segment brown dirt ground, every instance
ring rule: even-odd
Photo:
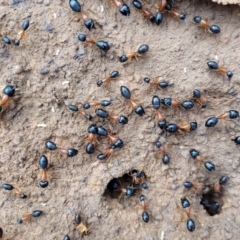
[[[28,196],[27,200],[20,199],[2,189],[0,201],[0,226],[4,229],[5,239],[27,240],[48,239],[62,239],[67,234],[73,239],[82,239],[71,223],[75,212],[80,213],[85,224],[91,227],[90,232],[84,239],[159,239],[163,231],[166,239],[240,239],[239,230],[240,221],[239,200],[239,163],[240,159],[239,148],[230,139],[240,134],[239,125],[229,121],[219,123],[213,133],[206,132],[204,124],[207,118],[231,109],[239,110],[240,87],[239,76],[239,7],[218,5],[209,1],[175,1],[176,9],[187,14],[186,22],[171,18],[166,12],[164,22],[159,26],[149,24],[131,4],[131,14],[128,20],[121,15],[110,1],[85,1],[83,8],[91,10],[90,15],[98,21],[97,29],[89,33],[82,23],[76,20],[67,25],[74,14],[68,6],[68,1],[49,0],[26,1],[10,6],[7,1],[1,1],[0,12],[2,32],[6,35],[15,37],[24,19],[30,19],[31,27],[20,47],[0,45],[0,71],[2,89],[8,82],[18,87],[15,97],[1,117],[0,176],[1,183],[7,182],[20,187]],[[97,153],[90,156],[85,153],[87,129],[90,123],[79,115],[71,113],[64,104],[57,106],[51,93],[53,87],[66,104],[75,104],[79,106],[84,102],[97,100],[112,99],[112,105],[107,109],[116,114],[122,113],[129,117],[129,124],[122,127],[95,118],[94,122],[102,124],[120,137],[125,143],[124,148],[115,152],[112,158],[101,164],[96,158]],[[193,88],[200,88],[204,93],[208,102],[207,108],[201,111],[198,106],[192,111],[162,110],[169,121],[178,123],[182,120],[196,120],[199,124],[198,130],[189,134],[167,136],[161,135],[151,107],[152,96],[156,94],[160,97],[173,97],[181,100],[190,98]],[[142,210],[138,203],[138,196],[122,200],[105,198],[103,194],[107,184],[113,177],[119,177],[133,168],[144,169],[150,189],[144,192],[149,202],[150,223],[145,224],[141,219]],[[229,184],[221,200],[223,204],[221,213],[212,217],[208,216],[199,203],[199,196],[185,191],[182,184],[186,180],[209,183],[217,181],[223,175],[229,176]],[[86,33],[96,39],[105,39],[113,44],[110,50],[105,57],[98,49],[79,42],[76,37],[81,32]],[[118,62],[117,57],[143,43],[149,44],[150,51],[138,61],[134,60],[125,66]],[[43,153],[52,161],[49,171],[52,175],[49,187],[44,190],[37,186],[40,176],[38,160]],[[131,88],[133,98],[144,106],[146,113],[143,117],[136,116],[119,93],[121,84]],[[178,207],[182,196],[187,196],[192,205],[196,228],[193,233],[187,232],[183,211]],[[57,153],[47,151],[43,143],[49,138],[61,146],[78,148],[79,153],[75,158],[67,158]],[[235,73],[231,81],[207,70],[206,61],[216,58]],[[191,19],[197,14],[220,26],[223,32],[216,37],[197,27]],[[206,159],[216,164],[216,172],[207,172],[189,157],[189,148],[198,148]],[[142,80],[147,76],[166,80],[175,84],[166,90],[152,88]],[[45,212],[40,218],[18,226],[16,221],[22,214],[39,208]],[[166,144],[172,162],[168,165],[162,165],[161,156],[154,146],[155,140],[160,140]],[[100,88],[96,86],[96,81],[106,76],[113,70],[117,70],[121,73],[119,78]],[[145,4],[154,11],[153,0]],[[45,68],[46,74],[40,74],[40,68]],[[38,127],[38,124],[46,124],[46,127]],[[101,13],[100,5],[105,8]]]

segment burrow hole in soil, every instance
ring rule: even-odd
[[[210,190],[206,193],[203,193],[201,199],[200,203],[206,211],[210,216],[213,216],[217,214],[220,214],[222,210],[223,202],[223,196],[224,192],[223,191],[220,193],[215,193],[214,191]]]
[[[124,174],[120,177],[111,179],[108,184],[103,195],[106,199],[106,200],[110,201],[113,199],[119,199],[119,200],[123,199],[127,197],[125,192],[121,191],[123,190],[130,187],[132,190],[133,188],[133,196],[139,196],[142,192],[142,188],[141,183],[139,184],[135,184],[133,180],[133,175],[140,171],[135,169],[134,170],[130,170],[129,172]],[[144,172],[142,172],[143,174],[142,182],[146,182],[147,184],[147,178]]]

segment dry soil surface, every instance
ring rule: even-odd
[[[220,121],[214,130],[206,130],[205,121],[211,116],[216,116],[231,109],[239,110],[240,91],[239,6],[219,5],[210,1],[174,1],[175,11],[186,13],[186,21],[175,19],[165,12],[163,23],[159,26],[150,23],[132,6],[131,1],[125,1],[130,5],[131,13],[129,18],[122,16],[110,0],[94,1],[85,1],[82,7],[96,21],[96,29],[90,32],[84,27],[82,22],[72,18],[78,16],[68,7],[68,1],[50,0],[25,1],[1,1],[0,12],[2,34],[14,38],[21,29],[23,20],[30,19],[30,26],[20,46],[0,44],[0,72],[2,89],[9,83],[17,86],[16,95],[1,116],[0,177],[1,183],[9,183],[20,188],[29,198],[21,199],[14,194],[2,189],[0,201],[0,227],[4,229],[5,239],[24,240],[56,239],[61,240],[67,233],[71,239],[81,239],[79,232],[74,229],[73,218],[75,213],[79,213],[84,224],[90,228],[89,234],[82,238],[87,239],[175,239],[240,239],[239,228],[240,224],[239,175],[240,148],[231,139],[240,134],[239,123],[235,121]],[[169,122],[198,121],[198,129],[190,133],[178,134],[162,134],[158,126],[151,104],[152,96],[169,97],[180,100],[190,99],[194,88],[200,88],[207,100],[207,107],[203,110],[197,104],[192,111],[173,109],[160,109]],[[133,169],[143,169],[146,174],[149,190],[144,190],[143,194],[147,197],[150,222],[144,223],[141,218],[142,210],[138,200],[138,194],[127,199],[123,197],[114,199],[103,194],[108,183],[113,177],[119,177]],[[113,134],[117,134],[124,142],[124,148],[115,151],[111,158],[103,162],[97,160],[98,150],[92,155],[85,154],[85,147],[87,143],[87,128],[92,122],[104,126]],[[222,206],[220,214],[209,216],[200,204],[201,192],[187,191],[182,185],[185,180],[209,184],[216,182],[224,175],[229,176],[229,182],[218,198]],[[112,105],[107,108],[110,113],[127,115],[130,122],[124,126],[94,117],[90,123],[79,114],[71,112],[66,105],[75,103],[80,109],[82,103],[107,99],[112,100]],[[78,41],[76,35],[80,33],[84,33],[95,39],[103,39],[112,44],[106,56],[97,48]],[[149,44],[149,53],[124,65],[118,61],[118,56],[131,51],[142,43]],[[37,186],[41,176],[38,160],[43,153],[50,160],[49,175],[49,185],[45,190]],[[68,158],[57,152],[50,152],[45,147],[45,140],[51,140],[64,147],[74,147],[80,151],[76,157]],[[128,103],[120,94],[120,88],[123,84],[132,91],[132,98],[144,107],[146,114],[141,117],[135,114]],[[187,197],[192,204],[192,216],[196,225],[195,231],[190,233],[186,228],[186,215],[182,209],[180,201],[181,197]],[[198,14],[211,23],[221,26],[221,33],[216,36],[196,26],[192,19]],[[217,168],[214,172],[207,172],[203,166],[188,156],[190,147],[198,149],[205,160],[213,162]],[[217,60],[235,73],[232,80],[208,69],[207,60]],[[144,76],[168,81],[173,84],[165,90],[152,87],[143,81]],[[17,224],[17,219],[26,213],[38,209],[44,212],[42,216],[21,225]],[[162,155],[153,144],[158,140],[163,141],[172,160],[167,166],[162,163]],[[118,70],[121,76],[100,87],[96,85],[97,80],[104,78],[114,70]],[[54,87],[63,104],[57,106],[51,91]],[[155,13],[154,0],[142,2]],[[109,145],[98,145],[99,151],[104,151]],[[90,109],[90,114],[95,115],[94,109]]]

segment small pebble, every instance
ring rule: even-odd
[[[39,69],[39,73],[43,75],[49,73],[50,69],[49,68],[45,68],[43,67]]]

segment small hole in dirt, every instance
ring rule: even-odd
[[[211,190],[208,193],[202,194],[202,197],[200,203],[210,216],[213,216],[217,214],[220,214],[222,210],[223,202],[223,194],[215,193]]]
[[[142,176],[141,178],[136,178],[139,179],[139,183],[134,182],[135,177],[137,173],[141,172],[141,171],[135,169],[128,172],[130,173],[125,173],[122,177],[116,178],[111,179],[108,184],[103,195],[108,200],[127,197],[138,195],[141,193],[142,188],[141,184],[146,181],[146,176],[144,172],[142,172]]]

